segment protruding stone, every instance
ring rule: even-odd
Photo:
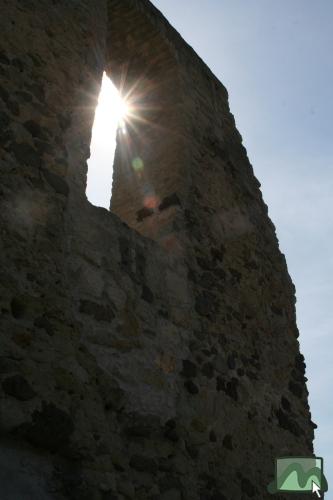
[[[192,361],[188,360],[183,360],[182,363],[182,368],[181,375],[186,378],[191,378],[196,377],[197,373],[197,367]]]
[[[99,304],[93,301],[85,299],[80,301],[80,312],[81,312],[96,319],[97,321],[110,322],[114,319],[115,315],[112,308],[107,305]]]
[[[21,401],[27,401],[35,397],[36,393],[31,387],[27,380],[21,375],[16,374],[6,378],[2,382],[2,387],[4,391],[7,395],[11,396]]]
[[[229,450],[233,450],[232,436],[230,434],[226,434],[224,438],[223,439],[223,446]]]
[[[156,461],[152,458],[140,455],[133,455],[131,458],[129,463],[132,468],[138,471],[143,472],[155,473],[157,471],[158,467]]]
[[[70,438],[74,430],[74,424],[69,414],[63,410],[58,408],[52,403],[47,403],[43,401],[41,410],[35,410],[32,416],[32,421],[22,424],[16,431],[35,446],[52,451],[56,451],[69,444]]]
[[[56,174],[48,170],[43,170],[43,174],[46,180],[55,191],[60,194],[64,196],[68,196],[69,190],[68,184],[66,182],[63,178]]]
[[[11,144],[11,150],[15,156],[15,157],[19,164],[27,165],[33,168],[39,169],[41,165],[41,161],[40,157],[37,152],[30,144],[15,142]]]
[[[11,302],[10,307],[11,305],[11,311],[14,318],[18,319],[23,318],[26,309],[24,301],[21,297],[14,297]]]
[[[188,381],[184,382],[184,386],[190,394],[195,395],[199,393],[199,390],[196,384],[191,380],[186,380]]]

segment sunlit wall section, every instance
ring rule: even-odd
[[[183,105],[186,92],[181,78],[179,61],[173,47],[149,18],[142,4],[135,2],[110,0],[109,5],[110,9],[106,67],[106,71],[126,99],[129,109],[125,133],[119,129],[114,165],[111,211],[117,215],[132,228],[149,237],[160,241],[170,236],[175,231],[175,221],[180,215],[180,208],[188,184],[186,170],[188,149],[185,147],[184,138],[187,117],[183,110]]]

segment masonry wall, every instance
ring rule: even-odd
[[[274,457],[288,455],[312,455],[313,426],[308,408],[304,360],[299,350],[295,311],[295,293],[257,182],[228,107],[227,91],[192,50],[148,1],[129,1],[2,0],[0,28],[1,216],[1,340],[0,485],[3,499],[200,500],[268,499],[267,485],[274,477]],[[128,125],[128,137],[118,136],[111,212],[93,206],[85,199],[86,169],[93,120],[103,69],[127,92],[137,82],[131,96],[138,109],[138,118]],[[133,159],[142,159],[141,169],[133,169]]]

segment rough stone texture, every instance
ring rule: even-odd
[[[265,486],[273,479],[275,456],[312,454],[313,426],[308,408],[304,360],[298,349],[294,290],[266,207],[229,108],[226,89],[153,6],[147,0],[2,0],[0,21],[1,225],[1,274],[0,425],[1,447],[0,487],[2,500],[73,500],[229,500],[270,498]],[[133,121],[126,136],[119,134],[115,164],[112,212],[90,205],[85,196],[86,166],[95,107],[103,70],[127,90],[137,82],[131,97],[142,120]]]

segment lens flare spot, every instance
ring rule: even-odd
[[[142,171],[144,168],[144,164],[143,160],[139,157],[137,157],[132,160],[132,166],[135,171],[138,172]]]
[[[148,208],[155,209],[159,204],[159,200],[156,196],[152,195],[148,196],[146,196],[144,200],[144,206]]]

